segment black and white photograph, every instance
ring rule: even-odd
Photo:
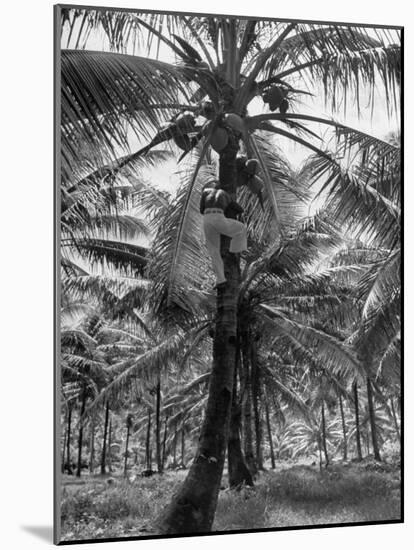
[[[402,149],[403,28],[373,19],[373,24],[337,22],[328,12],[324,21],[256,16],[224,15],[191,12],[157,11],[156,2],[151,10],[73,5],[54,5],[55,73],[55,325],[54,544],[97,542],[350,526],[402,523],[401,473],[403,429],[401,327]]]

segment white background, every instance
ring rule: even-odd
[[[2,61],[0,134],[1,138],[0,199],[1,322],[0,465],[0,544],[9,550],[52,545],[53,471],[53,216],[53,1],[8,0],[8,5],[3,7],[0,36]],[[373,548],[389,550],[396,546],[404,550],[413,544],[409,537],[414,538],[413,520],[412,425],[413,400],[410,396],[413,389],[412,353],[409,348],[412,325],[409,308],[412,303],[411,278],[412,256],[409,243],[405,251],[406,341],[405,357],[406,429],[406,524],[296,531],[183,539],[106,543],[105,548],[129,548],[138,544],[141,550],[190,548],[194,543],[201,550],[212,545],[222,548],[229,545],[317,549]],[[252,4],[226,0],[211,0],[206,4],[177,0],[172,3],[162,0],[140,4],[124,0],[87,3],[89,4],[146,9],[194,10],[233,14],[395,25],[405,25],[406,57],[405,154],[407,163],[405,181],[405,239],[408,244],[414,228],[410,208],[413,204],[412,167],[412,109],[410,100],[412,88],[413,20],[408,3],[402,0],[326,2],[315,0],[297,0],[285,3],[257,0]],[[98,548],[88,544],[82,548]]]

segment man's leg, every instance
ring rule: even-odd
[[[223,234],[232,238],[231,241],[229,251],[232,253],[238,253],[247,250],[247,234],[245,225],[243,223],[233,219],[227,218],[223,218],[220,222],[217,227],[219,231]]]
[[[217,279],[217,285],[226,281],[224,273],[224,266],[220,251],[220,233],[213,225],[204,223],[204,230],[207,248],[209,252],[212,262],[212,267]]]

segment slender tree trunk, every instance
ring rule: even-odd
[[[318,434],[318,441],[317,439],[318,447],[319,460],[320,472],[322,469],[323,463],[322,454],[322,450],[321,439],[322,439],[319,433]]]
[[[357,452],[358,460],[362,460],[361,434],[360,428],[359,413],[359,409],[358,388],[356,380],[353,385],[354,400],[355,408],[355,414],[356,436],[356,440]]]
[[[377,430],[375,414],[374,400],[373,399],[371,381],[368,376],[366,381],[367,385],[368,407],[371,431],[373,449],[375,460],[381,461],[381,458],[379,450]]]
[[[329,458],[327,448],[326,430],[325,409],[323,401],[322,404],[321,410],[322,420],[322,441],[323,449],[325,457],[325,467],[329,467]]]
[[[112,453],[111,449],[112,441],[112,421],[110,418],[109,422],[108,435],[108,443],[107,456],[107,460],[108,468],[109,472],[112,472]]]
[[[173,448],[173,463],[174,467],[177,467],[177,441],[178,437],[177,428],[177,421],[175,421],[174,424],[174,429]]]
[[[90,451],[89,466],[89,470],[90,474],[93,474],[94,470],[95,452],[95,417],[93,416],[91,417],[90,430]]]
[[[186,467],[185,462],[185,427],[184,422],[183,422],[181,430],[181,462],[182,468],[185,468]]]
[[[66,429],[64,436],[63,447],[62,451],[61,466],[61,473],[63,474],[65,471],[65,464],[66,446],[67,436],[68,434]]]
[[[162,446],[162,470],[164,470],[165,463],[166,459],[166,446],[167,432],[168,416],[166,416],[164,422],[164,430]]]
[[[230,429],[228,443],[228,470],[229,484],[230,488],[236,488],[245,484],[250,486],[254,485],[252,476],[244,459],[241,448],[240,431],[241,408],[238,401],[237,392],[237,369],[235,369],[231,412]],[[239,361],[237,358],[237,366],[239,365]]]
[[[152,463],[150,451],[151,429],[151,410],[152,409],[148,408],[148,421],[147,425],[146,446],[146,469],[151,471],[152,467]]]
[[[346,461],[347,459],[347,436],[345,418],[343,404],[342,398],[340,394],[339,393],[339,397],[340,411],[342,424],[343,436],[343,460]]]
[[[156,392],[156,457],[158,473],[162,473],[163,469],[161,449],[161,421],[160,417],[161,405],[161,383],[159,378],[157,383]]]
[[[124,477],[128,476],[127,475],[127,469],[128,453],[128,449],[130,433],[130,425],[127,421],[127,430],[126,441],[125,450],[124,469]]]
[[[101,460],[101,475],[104,475],[106,472],[106,447],[108,431],[109,417],[109,403],[107,400],[106,405],[105,415],[104,430],[102,447]]]
[[[271,461],[271,465],[272,469],[275,469],[275,457],[272,438],[272,435],[270,419],[269,406],[267,397],[266,396],[265,405],[265,409],[266,421],[267,431],[269,443]]]
[[[401,444],[401,436],[400,429],[398,424],[397,417],[394,405],[393,399],[391,398],[390,397],[390,402],[392,415],[395,428],[400,444]]]
[[[240,376],[242,391],[241,405],[242,407],[242,426],[244,450],[244,455],[249,470],[253,476],[257,473],[257,464],[255,459],[255,455],[253,447],[252,420],[251,384],[250,364],[248,352],[248,335],[247,331],[242,333],[242,366]]]
[[[81,476],[81,467],[82,455],[83,433],[83,419],[80,423],[79,431],[78,444],[78,459],[76,476],[79,477]],[[83,415],[85,410],[86,400],[86,389],[84,386],[82,394],[82,401],[81,408],[80,417],[81,419]]]
[[[226,284],[217,290],[216,315],[216,323],[213,347],[213,364],[209,386],[209,393],[206,411],[199,439],[199,445],[195,459],[182,486],[157,520],[158,531],[167,534],[210,532],[213,523],[221,481],[225,458],[229,429],[235,359],[237,324],[237,307],[240,279],[239,258],[229,252],[230,239],[222,236],[221,254],[223,258],[226,277]],[[221,187],[235,197],[237,183],[236,156],[238,149],[238,139],[230,133],[227,147],[220,153],[219,176]]]
[[[260,410],[259,404],[261,388],[260,385],[260,371],[257,359],[257,346],[255,338],[255,335],[252,335],[250,347],[251,356],[252,378],[252,391],[255,432],[255,440],[256,462],[259,470],[263,470],[262,435],[262,430]]]
[[[68,404],[68,423],[67,428],[66,455],[67,469],[67,473],[70,475],[74,474],[73,473],[71,465],[71,456],[70,452],[71,438],[71,426],[72,412],[72,408],[71,404]]]

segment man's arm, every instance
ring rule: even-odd
[[[235,214],[240,214],[244,212],[244,209],[235,201],[231,201],[227,208],[231,208],[233,212],[237,213]]]

